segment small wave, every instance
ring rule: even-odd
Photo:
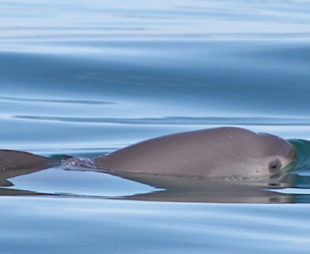
[[[104,101],[90,100],[77,100],[59,99],[51,99],[43,98],[45,99],[34,98],[30,98],[12,97],[8,97],[0,96],[0,103],[1,101],[12,102],[22,102],[41,103],[57,103],[76,104],[116,104],[113,102]]]
[[[309,172],[310,175],[310,141],[301,139],[290,139],[289,141],[296,147],[297,153],[297,161],[294,167],[294,170],[298,173],[304,172]]]
[[[72,117],[50,116],[43,116],[21,115],[14,115],[13,118],[19,119],[23,119],[45,121],[58,121],[67,122],[90,123],[103,123],[122,124],[163,125],[201,125],[205,124],[212,125],[220,125],[224,124],[229,125],[261,125],[302,126],[306,126],[310,125],[310,119],[293,119],[287,118],[249,117],[182,117],[174,116],[170,117],[154,118],[117,118],[95,117]]]

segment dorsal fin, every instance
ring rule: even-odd
[[[12,150],[8,150],[0,149],[0,171],[4,171],[12,169],[27,169],[40,167],[44,167],[44,165],[47,165],[53,161],[54,160],[45,157],[25,152]]]

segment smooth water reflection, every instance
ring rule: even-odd
[[[137,1],[126,2],[122,1],[100,1],[96,0],[86,1],[45,1],[44,6],[37,0],[28,1],[26,5],[22,0],[2,1],[0,5],[0,24],[1,38],[6,40],[13,39],[25,40],[34,39],[38,40],[42,39],[91,38],[102,39],[119,37],[124,38],[170,38],[221,37],[236,38],[240,37],[281,38],[309,37],[309,5],[307,1],[294,0],[290,1],[259,1],[227,0],[219,2],[211,0],[207,1],[194,0],[190,2],[186,0],[177,1],[173,0],[165,1],[148,1],[148,5]]]
[[[130,253],[169,253],[173,252],[182,253],[248,253],[253,251],[257,253],[265,252],[280,253],[308,253],[309,241],[308,205],[302,205],[297,206],[291,205],[215,205],[135,202],[61,198],[8,198],[1,198],[2,221],[1,226],[0,249],[2,253],[43,253],[72,253],[83,253],[87,252],[96,253],[110,252],[117,253],[125,252]]]
[[[154,116],[223,117],[227,116],[236,117],[242,116],[295,118],[308,116],[308,84],[310,77],[307,66],[309,59],[308,41],[220,41],[119,41],[115,40],[96,43],[89,41],[84,42],[84,48],[98,48],[98,52],[84,54],[78,49],[73,55],[67,55],[56,48],[61,47],[65,51],[74,49],[74,41],[67,42],[69,48],[65,43],[53,42],[50,51],[54,49],[58,53],[49,53],[47,48],[42,53],[38,44],[33,52],[27,52],[27,46],[22,46],[22,52],[12,50],[0,52],[2,75],[2,98],[16,98],[16,102],[27,105],[25,109],[16,108],[14,113],[19,115],[33,110],[26,103],[25,99],[32,98],[34,103],[42,102],[42,111],[33,113],[50,114],[48,101],[92,101],[87,110],[79,107],[75,109],[67,105],[62,113],[57,113],[57,107],[53,107],[56,114],[85,115],[87,111],[90,116],[105,115],[115,111],[119,105],[126,106],[131,105],[124,113],[116,112],[121,117],[132,115],[134,110],[135,116]],[[116,104],[115,110],[111,104],[102,105],[101,110],[95,107],[98,100]],[[1,111],[12,111],[11,101],[6,100]],[[157,112],[153,105],[157,105]]]

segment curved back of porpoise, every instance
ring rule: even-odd
[[[25,152],[12,150],[2,150],[4,149],[0,150],[0,171],[2,171],[14,169],[29,169],[35,167],[35,168],[40,167],[45,167],[47,163],[51,162],[51,159],[37,155]]]
[[[38,171],[50,167],[53,162],[56,163],[56,162],[48,158],[40,156],[25,152],[12,150],[6,150],[0,149],[0,186],[11,186],[12,184],[8,181],[6,179]]]
[[[262,177],[269,176],[276,173],[281,170],[294,160],[295,156],[295,149],[290,143],[278,137],[267,134],[257,134],[247,129],[228,127],[210,129],[180,133],[152,139],[121,149],[108,155],[96,159],[95,163],[97,167],[102,168],[109,172],[121,176],[123,172],[163,175],[210,177]]]

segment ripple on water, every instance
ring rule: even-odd
[[[47,155],[64,154],[93,157],[145,139],[175,132],[226,125],[241,126],[255,131],[273,133],[284,138],[309,139],[309,81],[309,41],[310,5],[306,0],[250,1],[239,0],[207,1],[170,0],[144,1],[70,1],[46,0],[43,5],[34,0],[0,1],[0,103],[1,147],[29,151]],[[96,172],[69,171],[62,168],[51,168],[43,171],[7,179],[16,185],[1,189],[0,254],[106,253],[239,253],[309,253],[310,241],[309,204],[221,204],[218,197],[212,203],[156,202],[125,200],[128,195],[137,198],[139,194],[151,194],[160,190],[135,182]],[[308,149],[304,141],[294,141],[303,148],[295,176],[296,188],[273,189],[270,193],[272,202],[310,203],[309,194]]]
[[[263,252],[282,253],[308,253],[309,239],[309,225],[307,217],[310,208],[306,205],[236,205],[164,203],[116,201],[62,198],[13,198],[7,197],[2,199],[2,208],[3,218],[2,223],[3,233],[0,241],[2,252],[17,253],[22,250],[34,253],[60,253],[66,246],[75,253],[85,253],[91,249],[92,253],[113,252],[142,253],[147,249],[149,253],[168,253],[172,251],[180,253],[201,253],[206,251],[214,253],[259,253]],[[51,248],[45,248],[55,242],[59,242]],[[35,251],[31,246],[36,245]],[[33,209],[26,209],[29,205]],[[67,246],[74,241],[74,245]],[[18,237],[19,241],[14,240]]]

